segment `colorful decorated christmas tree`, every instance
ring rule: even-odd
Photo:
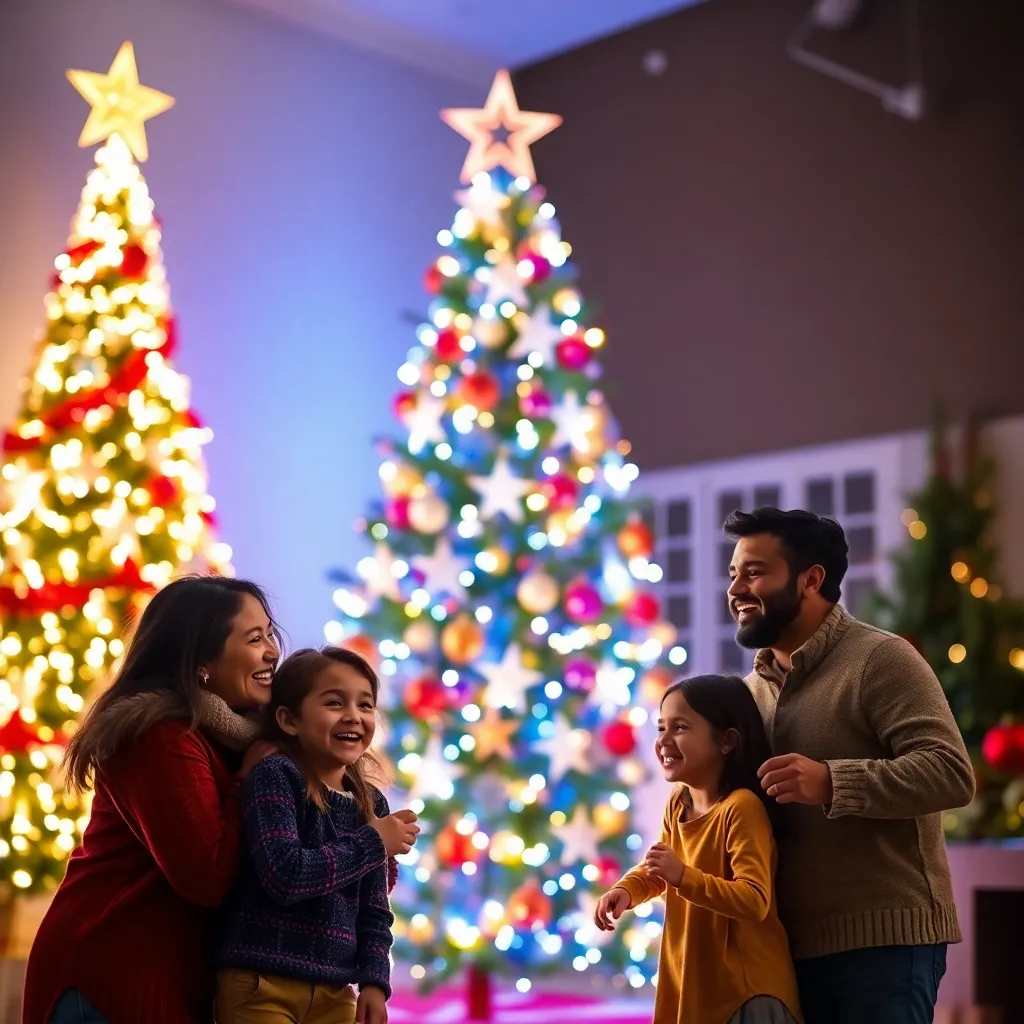
[[[324,630],[328,639],[358,650],[377,664],[391,697],[389,750],[398,768],[398,796],[418,811],[425,833],[405,864],[397,894],[397,956],[428,986],[467,966],[477,993],[483,980],[501,971],[524,988],[543,970],[583,971],[599,984],[640,987],[653,979],[660,927],[646,906],[612,938],[596,931],[591,920],[596,898],[642,855],[633,795],[648,774],[637,740],[670,677],[669,663],[686,659],[648,586],[659,579],[650,527],[625,496],[637,473],[600,388],[597,356],[606,336],[589,322],[552,206],[536,183],[529,146],[560,123],[555,115],[519,111],[507,72],[499,72],[483,110],[447,110],[442,117],[471,142],[453,226],[437,235],[442,252],[425,277],[433,302],[398,377],[403,385],[393,404],[408,437],[381,445],[383,498],[359,525],[375,547],[334,595],[341,615]]]
[[[46,305],[47,325],[37,345],[34,370],[24,382],[16,423],[3,439],[0,521],[0,716],[0,885],[34,893],[55,887],[84,824],[88,807],[63,792],[56,766],[93,687],[103,683],[122,648],[121,634],[127,618],[173,574],[191,570],[226,569],[230,552],[211,537],[213,501],[207,494],[201,447],[211,436],[189,409],[188,381],[171,366],[175,335],[152,201],[136,160],[147,158],[144,121],[172,105],[170,97],[139,84],[131,43],[124,43],[107,75],[69,70],[68,78],[93,107],[79,144],[103,142],[83,192],[66,251],[59,255]]]
[[[989,536],[994,518],[995,462],[982,449],[973,423],[963,430],[962,458],[954,460],[946,427],[940,421],[935,428],[932,444],[933,466],[927,482],[910,500],[902,518],[910,536],[908,545],[894,554],[895,584],[892,594],[877,596],[870,618],[906,638],[924,655],[941,682],[974,761],[979,789],[974,803],[946,815],[947,834],[959,838],[1000,838],[1024,835],[1024,602],[1006,595],[999,581],[999,555]]]

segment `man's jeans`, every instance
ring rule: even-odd
[[[932,1024],[939,985],[946,969],[946,944],[914,946],[892,946],[854,950],[832,955],[795,961],[801,1006],[807,1024]]]

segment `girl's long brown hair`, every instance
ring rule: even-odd
[[[293,716],[299,716],[302,703],[312,690],[318,675],[333,664],[345,665],[355,670],[369,683],[375,707],[378,703],[379,679],[367,661],[353,651],[335,646],[325,646],[319,649],[310,648],[300,649],[288,656],[278,667],[273,678],[270,703],[266,710],[265,723],[266,738],[285,750],[306,776],[308,797],[321,811],[327,808],[325,787],[319,777],[313,773],[297,739],[284,731],[277,722],[277,709],[284,708]],[[355,762],[344,767],[343,788],[352,795],[365,820],[370,821],[375,815],[373,785],[383,791],[392,783],[389,763],[379,752],[368,748]],[[381,713],[376,711],[379,723]]]

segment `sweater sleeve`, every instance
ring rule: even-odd
[[[361,989],[370,986],[380,987],[386,994],[387,998],[391,997],[389,952],[393,942],[392,927],[394,920],[388,897],[390,868],[394,858],[389,858],[387,864],[374,869],[366,875],[360,888],[360,896],[356,922],[356,930],[358,983]],[[387,802],[383,795],[377,793],[375,813],[379,818],[390,814]]]
[[[265,891],[276,904],[287,905],[322,896],[353,883],[375,869],[385,867],[386,851],[380,835],[368,824],[318,848],[307,848],[302,845],[298,827],[298,806],[296,793],[289,778],[284,756],[273,756],[257,764],[250,773],[243,791],[243,814],[246,837],[256,873]]]
[[[730,800],[728,806],[724,808],[726,857],[730,878],[722,878],[687,865],[676,891],[690,903],[732,919],[760,922],[765,920],[770,910],[772,889],[772,832],[766,811],[757,796],[746,790],[738,790]]]
[[[905,641],[894,636],[878,646],[866,662],[861,685],[861,702],[865,716],[879,741],[892,752],[890,757],[881,759],[839,759],[826,761],[831,775],[833,793],[828,815],[831,819],[847,815],[888,819],[912,818],[965,805],[974,797],[974,777],[972,764],[938,679],[923,658]]]
[[[110,797],[130,827],[152,856],[173,890],[186,901],[206,907],[218,907],[227,896],[236,874],[241,848],[241,823],[237,789],[223,790],[217,784],[207,745],[181,722],[165,721],[155,726],[116,755],[102,772]]]
[[[666,887],[664,880],[649,873],[643,865],[638,865],[626,873],[612,888],[624,888],[630,896],[630,908],[634,908],[663,894]],[[672,819],[682,811],[679,793],[673,793],[666,807],[660,836],[658,842],[667,846],[671,846]]]

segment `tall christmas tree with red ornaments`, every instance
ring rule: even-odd
[[[558,116],[520,111],[507,72],[498,73],[483,110],[446,110],[442,118],[471,142],[453,226],[437,235],[441,253],[427,274],[429,314],[397,375],[403,386],[393,406],[408,435],[381,444],[383,497],[360,524],[374,546],[352,577],[339,576],[335,600],[341,614],[325,630],[328,639],[359,651],[377,664],[392,698],[389,745],[405,800],[419,814],[425,835],[404,862],[399,889],[396,957],[428,985],[468,966],[475,1014],[486,1016],[487,978],[510,974],[522,992],[543,970],[580,971],[599,985],[640,988],[653,981],[660,926],[648,905],[614,937],[596,931],[591,920],[596,898],[642,855],[633,794],[648,775],[638,738],[670,677],[669,664],[686,658],[648,585],[659,580],[650,528],[626,495],[637,474],[598,383],[603,331],[590,323],[552,204],[536,183],[529,145],[559,125]]]
[[[4,437],[0,501],[0,735],[0,891],[44,892],[58,884],[85,822],[88,806],[62,791],[57,765],[93,688],[103,683],[121,651],[124,623],[155,590],[181,571],[229,570],[230,551],[212,538],[213,499],[207,494],[201,447],[211,436],[189,409],[188,381],[171,367],[175,333],[152,202],[137,162],[147,157],[144,121],[172,105],[171,97],[139,84],[132,45],[125,42],[107,74],[70,70],[67,77],[92,107],[79,144],[102,143],[84,189],[67,248],[57,259],[32,373],[24,381],[17,421]]]

